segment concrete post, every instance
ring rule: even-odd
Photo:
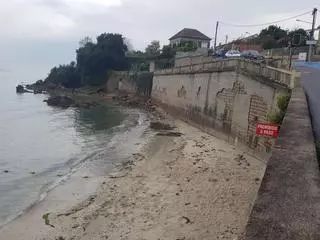
[[[155,61],[150,61],[149,64],[149,72],[154,72],[155,70]]]
[[[290,84],[290,88],[293,89],[296,87],[299,87],[301,83],[300,84],[301,73],[294,70],[293,70],[291,75]]]

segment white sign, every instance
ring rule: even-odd
[[[303,52],[299,53],[299,58],[298,56],[299,60],[304,61],[306,61],[307,57],[307,53],[306,52]]]
[[[315,40],[307,40],[306,43],[308,45],[316,45],[317,43],[317,41]]]

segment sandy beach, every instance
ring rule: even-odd
[[[144,148],[142,152],[134,155],[134,161],[125,163],[122,171],[107,176],[103,179],[95,180],[101,184],[99,191],[75,206],[59,205],[59,200],[50,205],[44,202],[35,207],[28,213],[0,230],[0,239],[21,240],[33,239],[60,240],[79,240],[96,240],[100,239],[125,240],[177,240],[236,239],[243,231],[265,169],[265,163],[244,153],[225,142],[203,132],[180,121],[175,121],[176,131],[183,133],[182,137],[157,136]]]

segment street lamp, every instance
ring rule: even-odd
[[[297,22],[304,22],[305,23],[312,24],[312,22],[309,22],[304,20],[296,19]]]

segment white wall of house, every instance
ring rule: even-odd
[[[194,42],[197,47],[202,48],[210,48],[210,40],[199,40],[188,38],[176,38],[178,39],[171,40],[170,43],[172,45],[176,44],[177,45],[184,41],[189,41]]]
[[[201,48],[206,48],[210,47],[209,44],[211,42],[207,41],[202,41],[201,44]]]

